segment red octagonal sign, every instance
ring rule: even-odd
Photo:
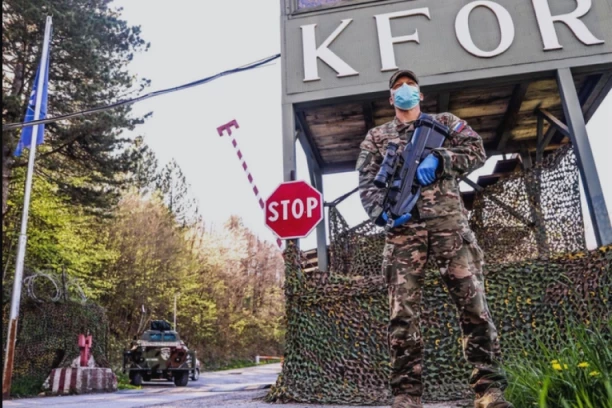
[[[265,205],[265,224],[281,239],[292,239],[303,238],[309,235],[315,227],[323,218],[323,200],[320,192],[303,181],[284,182],[267,198]]]

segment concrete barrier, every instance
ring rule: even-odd
[[[66,367],[62,368],[53,369],[43,385],[44,390],[52,395],[81,394],[104,392],[115,392],[117,389],[117,378],[110,368],[88,367]]]

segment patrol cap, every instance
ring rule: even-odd
[[[418,86],[419,82],[418,78],[415,73],[409,70],[399,70],[399,71],[394,72],[389,81],[389,89],[393,88],[394,83],[401,77],[405,76],[410,78],[415,81]]]

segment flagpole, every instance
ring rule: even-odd
[[[21,230],[19,237],[16,264],[8,326],[8,330],[2,385],[2,395],[3,399],[10,397],[10,393],[14,359],[17,328],[23,277],[24,262],[27,238],[27,226],[36,148],[39,125],[34,125],[32,131],[27,174],[24,198],[24,206],[22,215]],[[52,22],[51,16],[47,16],[45,30],[37,87],[35,108],[34,113],[34,120],[40,119],[41,102],[42,102],[44,82],[47,75],[47,61],[49,57],[49,46]]]

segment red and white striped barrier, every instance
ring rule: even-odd
[[[259,191],[250,172],[242,154],[239,148],[236,140],[232,134],[232,127],[239,128],[237,121],[235,119],[227,123],[218,127],[217,129],[219,136],[223,136],[224,132],[226,132],[230,138],[232,144],[241,163],[241,165],[247,176],[248,180],[252,187],[253,191],[262,211],[265,211],[265,204],[264,200],[260,196]],[[279,248],[282,249],[282,241],[277,238],[276,242]]]
[[[48,391],[53,395],[77,394],[81,394],[101,392],[113,392],[117,390],[117,378],[110,368],[105,368],[93,367],[95,368],[81,367],[76,368],[68,367],[53,369],[43,385],[43,388]]]

